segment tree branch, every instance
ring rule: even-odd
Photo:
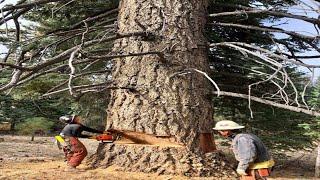
[[[36,1],[28,3],[15,5],[11,6],[13,5],[8,5],[3,7],[2,10],[3,12],[13,10],[21,9],[26,8],[30,8],[37,7],[39,5],[46,4],[52,2],[64,2],[64,1],[68,2],[70,0],[38,0],[40,1]]]
[[[87,56],[87,58],[92,59],[109,59],[118,58],[136,56],[151,55],[156,54],[154,55],[159,55],[161,57],[163,56],[161,52],[155,51],[147,51],[149,52],[134,53],[122,54],[112,55],[108,55],[92,56]]]
[[[213,14],[209,14],[209,17],[217,17],[235,15],[239,15],[246,14],[244,15],[251,14],[266,14],[275,16],[280,17],[284,17],[296,19],[302,20],[313,24],[320,24],[320,19],[310,18],[306,16],[296,15],[279,11],[271,10],[264,10],[251,8],[242,6],[237,6],[244,10],[239,11],[227,12],[217,13]]]
[[[219,45],[232,47],[236,49],[238,48],[231,45],[237,45],[251,48],[268,54],[269,55],[279,59],[285,62],[289,62],[293,64],[305,67],[312,68],[320,68],[320,65],[311,65],[307,64],[292,60],[280,55],[276,54],[273,52],[266,49],[262,48],[252,45],[246,43],[236,42],[225,42],[221,43],[214,43],[209,45],[211,46],[215,46]],[[251,52],[248,53],[256,54],[257,57],[257,55],[258,54]],[[261,56],[259,55],[258,55],[259,58]]]
[[[297,33],[293,31],[289,31],[281,29],[282,28],[277,28],[261,26],[262,27],[246,25],[239,24],[227,23],[223,23],[215,22],[213,23],[208,23],[208,24],[221,26],[232,27],[240,28],[244,29],[257,30],[267,32],[275,32],[284,33],[292,36],[295,37],[303,39],[313,40],[319,38],[320,36],[309,36]]]
[[[98,16],[90,17],[89,17],[75,24],[70,27],[61,29],[57,29],[52,31],[50,31],[47,33],[45,34],[47,35],[59,32],[60,31],[69,30],[73,30],[77,28],[82,24],[83,24],[83,21],[89,22],[92,21],[97,20],[104,17],[111,15],[117,12],[118,12],[118,8],[110,10],[108,10],[102,14],[96,15]],[[115,21],[116,19],[117,18],[112,19]]]
[[[4,91],[11,88],[15,86],[19,80],[20,76],[21,76],[22,72],[21,70],[16,70],[13,75],[10,82],[7,84],[1,87],[0,88],[0,92],[3,91]]]
[[[8,63],[0,62],[0,65],[5,66],[6,66],[16,69],[23,71],[31,71],[32,69],[25,67],[21,66]]]
[[[13,19],[20,17],[22,15],[30,10],[32,8],[24,8],[26,9],[22,9],[18,11],[11,16],[4,18],[0,18],[0,26],[4,23],[5,23],[10,20]]]
[[[301,112],[309,115],[316,116],[320,116],[320,112],[309,110],[297,107],[286,105],[282,104],[267,100],[252,96],[251,95],[251,100],[261,103],[269,105],[280,108],[285,109],[296,112]],[[240,97],[238,98],[248,99],[249,97],[248,95],[236,93],[230,92],[220,91],[220,95],[223,96]],[[213,94],[218,94],[218,92],[214,91]]]
[[[66,59],[69,55],[79,47],[79,45],[77,45],[65,51],[54,57],[47,59],[44,60],[47,61],[29,68],[33,70],[31,71],[37,71],[45,67],[61,62]],[[82,47],[87,47],[93,45],[97,43],[101,43],[111,41],[122,38],[136,36],[142,36],[144,37],[153,36],[153,34],[149,32],[139,32],[139,31],[137,32],[128,33],[122,34],[117,34],[101,40],[101,39],[84,42]]]
[[[98,87],[106,87],[107,83],[99,83],[99,84],[83,85],[78,86],[74,86],[73,89],[76,90],[85,89],[95,87],[95,88]],[[53,92],[47,93],[41,96],[44,97],[52,95],[59,93],[64,92],[69,90],[69,88],[63,88],[65,89],[58,90]]]

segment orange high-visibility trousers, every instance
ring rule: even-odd
[[[70,141],[71,149],[72,152],[71,153],[67,155],[67,161],[69,166],[75,167],[81,164],[82,160],[87,156],[87,150],[83,144],[77,139],[79,138],[73,137],[69,137]]]

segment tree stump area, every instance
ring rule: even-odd
[[[237,176],[235,172],[227,162],[225,158],[221,153],[217,152],[205,153],[188,151],[188,149],[184,147],[165,147],[150,145],[128,144],[105,144],[101,143],[98,148],[97,153],[89,158],[89,162],[88,164],[94,167],[108,167],[112,165],[117,165],[119,171],[144,172],[145,173],[156,173],[160,175],[179,175],[191,177],[208,177],[226,179],[235,179]]]

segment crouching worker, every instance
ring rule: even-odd
[[[241,176],[240,180],[251,180],[266,179],[266,177],[270,175],[271,169],[274,165],[274,162],[270,156],[266,147],[258,137],[252,134],[240,133],[240,129],[244,128],[244,127],[232,121],[224,120],[216,123],[215,127],[213,129],[218,131],[223,137],[228,138],[232,140],[232,149],[236,159],[239,163],[237,167],[237,173]]]
[[[80,117],[78,116],[63,116],[59,118],[60,121],[67,124],[63,129],[60,134],[60,136],[56,136],[56,140],[57,138],[59,148],[63,149],[67,163],[68,167],[67,170],[75,170],[76,167],[81,164],[82,160],[87,156],[87,150],[85,146],[80,142],[78,138],[86,138],[91,136],[82,134],[83,131],[85,131],[93,133],[103,133],[103,131],[93,129],[85,126],[80,123]],[[61,145],[59,145],[60,141]]]

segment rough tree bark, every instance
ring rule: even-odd
[[[113,49],[115,54],[142,53],[140,52],[160,51],[162,55],[155,54],[137,57],[127,57],[114,60],[114,68],[112,74],[113,86],[120,88],[112,90],[108,110],[107,125],[106,129],[120,130],[138,139],[134,144],[123,143],[109,144],[101,144],[92,165],[99,166],[119,165],[124,170],[148,172],[156,172],[162,174],[180,174],[194,176],[235,177],[233,171],[225,164],[222,156],[218,153],[214,152],[215,148],[212,135],[213,118],[213,110],[210,91],[212,91],[212,87],[204,76],[196,72],[179,74],[182,70],[194,68],[206,72],[208,68],[207,55],[207,42],[203,34],[205,23],[207,0],[190,0],[186,1],[176,0],[122,0],[119,7],[118,28],[118,33],[126,33],[142,31],[147,31],[156,36],[153,40],[147,37],[136,37],[124,38],[116,42]]]

